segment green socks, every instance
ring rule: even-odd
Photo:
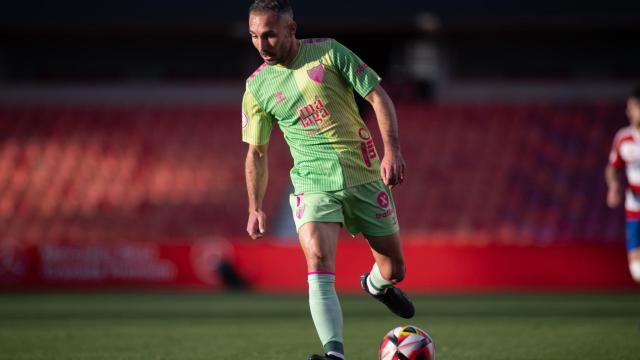
[[[377,295],[384,292],[386,288],[392,286],[393,282],[387,280],[382,276],[378,267],[376,263],[374,263],[373,267],[367,279],[367,286],[370,293],[374,295]]]
[[[311,313],[316,329],[324,348],[326,354],[335,356],[344,359],[344,353],[342,332],[343,324],[341,307],[335,289],[335,274],[327,272],[314,272],[308,274],[309,294],[309,301]]]

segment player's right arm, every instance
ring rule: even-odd
[[[262,205],[268,182],[267,149],[273,122],[272,117],[263,110],[251,92],[247,90],[244,95],[242,103],[242,137],[243,141],[249,144],[248,150],[245,161],[245,173],[249,207],[248,212],[247,232],[254,239],[262,237],[266,230],[266,215],[262,209]]]
[[[607,196],[607,205],[611,208],[617,207],[621,202],[621,194],[620,183],[618,175],[618,169],[625,165],[621,155],[620,157],[618,136],[617,135],[610,153],[609,160],[605,170],[605,178],[608,189]]]
[[[245,173],[249,204],[249,211],[247,227],[248,234],[254,239],[262,237],[266,230],[266,215],[262,209],[262,202],[265,194],[268,181],[267,153],[268,145],[254,145],[250,144],[245,162]]]

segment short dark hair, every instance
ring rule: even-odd
[[[640,85],[634,87],[630,95],[631,98],[636,98],[634,99],[640,100]]]
[[[293,10],[289,1],[287,0],[255,0],[249,8],[249,13],[256,11],[271,11],[275,12],[278,16],[283,15],[288,15],[293,17]]]

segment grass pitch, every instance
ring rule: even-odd
[[[322,352],[311,320],[305,296],[271,296],[255,294],[190,294],[150,293],[48,294],[0,294],[0,359],[22,360],[31,359],[138,359],[142,360],[259,359],[305,359],[310,352]],[[630,294],[532,295],[414,296],[418,315],[409,321],[394,317],[379,303],[363,295],[341,296],[345,325],[345,343],[348,360],[374,360],[379,342],[384,334],[393,327],[409,323],[421,327],[433,336],[438,360],[476,359],[556,359],[561,360],[582,359],[640,359],[640,293]]]

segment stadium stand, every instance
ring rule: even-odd
[[[56,241],[89,243],[111,241],[202,237],[214,234],[228,235],[241,232],[245,225],[245,205],[243,165],[245,148],[239,141],[239,116],[236,108],[173,108],[29,107],[14,106],[0,108],[2,138],[0,156],[0,213],[3,241],[18,241],[32,243],[43,241]],[[276,194],[287,186],[286,179],[275,177],[270,184]],[[281,160],[277,158],[271,161],[276,167]],[[282,142],[274,141],[275,148]]]
[[[408,164],[408,183],[395,190],[401,222],[405,233],[425,233],[474,242],[544,243],[582,240],[619,241],[624,237],[621,212],[608,210],[604,202],[606,191],[602,175],[613,134],[625,122],[623,108],[615,104],[577,105],[443,105],[399,104],[398,111],[403,142],[403,153]]]
[[[0,230],[3,242],[39,243],[43,242],[94,243],[153,239],[191,239],[214,235],[244,237],[246,200],[243,169],[245,147],[240,141],[237,107],[213,106],[46,106],[4,105],[0,107]],[[469,243],[509,243],[522,244],[581,241],[618,242],[623,240],[622,211],[611,211],[604,205],[605,191],[602,173],[614,131],[625,124],[621,104],[431,105],[420,103],[402,103],[397,105],[405,158],[408,165],[408,182],[394,191],[404,234]],[[288,206],[283,199],[289,188],[288,170],[292,164],[279,131],[275,129],[270,151],[270,182],[266,203],[268,213],[275,214],[279,206]]]

